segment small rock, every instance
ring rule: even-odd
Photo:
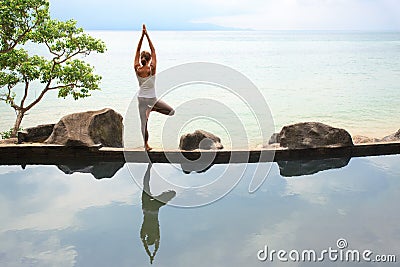
[[[269,140],[268,144],[280,143],[278,142],[280,142],[279,137],[279,133],[275,133],[273,134],[272,134]]]
[[[372,138],[364,136],[358,135],[352,137],[353,143],[359,144],[364,143],[373,143],[378,142],[381,140],[377,138]]]
[[[180,141],[179,148],[182,150],[187,150],[204,149],[208,150],[213,149],[221,149],[224,147],[222,146],[220,138],[211,133],[207,132],[203,130],[197,130],[193,133],[189,133],[181,136]]]
[[[400,141],[400,128],[397,132],[391,135],[385,137],[380,140],[383,142],[387,142]]]
[[[184,174],[190,174],[191,172],[202,173],[203,173],[209,170],[213,165],[214,164],[205,164],[197,163],[199,164],[194,163],[190,164],[191,163],[184,163],[186,164],[181,164],[181,167]]]

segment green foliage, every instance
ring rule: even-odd
[[[13,134],[14,136],[25,113],[38,103],[49,90],[57,90],[60,97],[72,96],[75,100],[90,96],[90,91],[99,90],[100,76],[94,74],[94,67],[75,57],[88,56],[91,52],[104,53],[107,48],[102,41],[84,33],[83,29],[78,27],[75,20],[61,21],[49,18],[49,4],[47,0],[1,0],[0,15],[1,26],[0,55],[0,101],[4,101],[16,110],[17,118]],[[23,45],[28,41],[44,46],[48,52],[48,56],[30,55]],[[40,82],[43,87],[39,95],[30,103],[24,103],[28,98],[29,90],[33,82]],[[14,89],[20,83],[26,90],[17,90],[24,95],[18,98]],[[19,103],[15,100],[21,99]]]
[[[60,57],[60,61],[63,58],[67,58],[77,53],[88,55],[92,51],[103,53],[105,50],[105,46],[103,42],[88,35],[83,33],[83,29],[76,26],[76,21],[70,20],[63,22],[55,20],[48,20],[38,27],[37,31],[33,34],[32,39],[36,42],[46,44],[53,55]]]
[[[7,139],[12,137],[13,128],[10,128],[10,129],[6,131],[0,132],[0,135],[1,139]],[[20,128],[17,130],[20,131],[24,129]]]
[[[100,76],[92,74],[93,68],[88,64],[81,60],[75,60],[67,62],[65,67],[60,70],[57,77],[61,83],[68,85],[59,89],[58,97],[64,97],[71,95],[76,100],[79,98],[90,96],[89,90],[95,90],[99,89],[98,84],[101,78]]]
[[[0,11],[0,34],[1,38],[0,43],[0,53],[4,53],[11,50],[19,43],[24,44],[30,37],[32,30],[49,18],[49,2],[46,0],[1,0]]]

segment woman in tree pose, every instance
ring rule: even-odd
[[[174,109],[164,102],[164,101],[157,99],[155,89],[155,79],[157,62],[155,49],[151,41],[144,23],[143,25],[142,34],[137,47],[134,63],[135,72],[139,83],[138,105],[141,123],[141,129],[144,141],[144,147],[146,151],[153,149],[148,145],[149,133],[148,135],[147,125],[148,119],[151,111],[156,111],[163,114],[171,116],[175,113]],[[145,51],[140,52],[144,37],[146,37],[148,41],[151,52]]]
[[[142,201],[143,221],[142,226],[140,232],[140,237],[146,252],[150,258],[150,263],[152,264],[160,245],[160,234],[159,213],[159,209],[165,205],[176,196],[176,192],[173,190],[168,190],[164,192],[157,196],[153,196],[150,190],[150,176],[152,165],[152,163],[149,163],[143,181]],[[151,248],[154,244],[153,252],[151,252]]]

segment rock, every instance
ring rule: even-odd
[[[279,167],[281,176],[288,177],[308,175],[314,174],[318,172],[330,169],[334,169],[341,168],[347,166],[350,160],[350,156],[349,158],[339,158],[316,160],[310,160],[288,161],[278,161],[277,163]]]
[[[90,111],[66,115],[55,125],[52,133],[45,143],[50,144],[57,144],[69,146],[91,146],[99,144],[108,147],[123,147],[123,131],[122,116],[118,113],[111,109],[106,108],[98,111]]]
[[[57,167],[66,174],[72,174],[76,172],[83,173],[90,173],[97,179],[108,178],[112,178],[116,173],[116,172],[124,166],[124,162],[96,162],[95,164],[91,165],[80,164],[68,165],[58,165]]]
[[[184,163],[186,164],[181,164],[181,168],[184,174],[189,174],[192,172],[203,173],[209,170],[213,165],[212,163],[210,164],[192,163]]]
[[[44,125],[39,125],[35,127],[28,128],[24,130],[17,133],[18,139],[18,143],[27,142],[37,142],[41,143],[45,141],[51,134],[53,130],[55,124],[46,124]]]
[[[270,138],[268,143],[269,145],[271,144],[278,143],[280,142],[279,137],[279,133],[276,133],[272,134]]]
[[[207,132],[203,130],[197,130],[193,133],[189,133],[181,136],[180,141],[179,148],[182,150],[186,150],[205,149],[209,150],[210,149],[221,149],[224,147],[222,146],[220,138],[211,133]]]
[[[385,137],[380,140],[383,142],[387,142],[400,141],[400,128],[397,132],[391,135]]]
[[[380,139],[376,138],[372,138],[364,136],[358,135],[352,137],[353,143],[359,144],[362,143],[371,143],[380,142]]]
[[[280,147],[286,147],[290,149],[312,148],[335,145],[336,146],[353,146],[352,139],[350,135],[346,130],[332,127],[328,125],[322,123],[314,122],[306,122],[302,123],[299,123],[283,127],[279,134],[277,138],[280,140]]]

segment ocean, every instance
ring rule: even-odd
[[[364,135],[372,137],[382,137],[393,133],[400,128],[400,39],[400,32],[351,32],[329,31],[149,31],[156,49],[158,62],[157,71],[160,73],[178,65],[194,62],[206,62],[220,64],[231,68],[250,80],[261,94],[268,106],[273,119],[274,128],[271,132],[280,130],[284,125],[307,121],[317,121],[348,130],[353,135]],[[76,112],[110,107],[123,115],[125,120],[138,120],[135,114],[126,113],[139,87],[133,69],[133,59],[140,33],[131,31],[88,31],[91,35],[102,39],[107,45],[107,52],[103,54],[92,54],[84,58],[95,67],[96,73],[102,76],[101,91],[94,91],[91,97],[75,101],[71,99],[58,99],[56,92],[51,92],[25,116],[22,124],[24,128],[47,123],[55,123],[64,115]],[[179,135],[200,128],[212,132],[221,137],[223,143],[230,143],[229,139],[236,134],[235,126],[225,124],[232,116],[239,119],[246,130],[249,144],[255,147],[264,141],[257,137],[260,131],[258,121],[263,119],[262,114],[256,118],[250,116],[248,110],[241,99],[225,88],[210,84],[185,84],[164,97],[165,101],[177,109],[176,115],[170,118],[159,114],[152,114],[149,122],[150,144],[156,147],[163,146],[161,139],[163,127],[168,119],[180,121]],[[216,117],[211,119],[206,116],[182,123],[184,113],[186,118],[204,102],[198,101],[180,113],[179,106],[195,99],[209,99],[228,108],[231,112],[223,112],[218,107],[215,111]],[[0,105],[0,132],[8,129],[14,124],[15,112],[3,102]],[[140,135],[139,129],[132,127],[125,127],[125,137],[134,133]],[[31,99],[40,93],[40,85],[36,85],[31,92]],[[175,143],[170,146],[176,147],[180,139],[178,135]],[[133,142],[130,146],[141,145]],[[208,114],[214,114],[212,108]],[[203,103],[207,107],[207,100]]]

